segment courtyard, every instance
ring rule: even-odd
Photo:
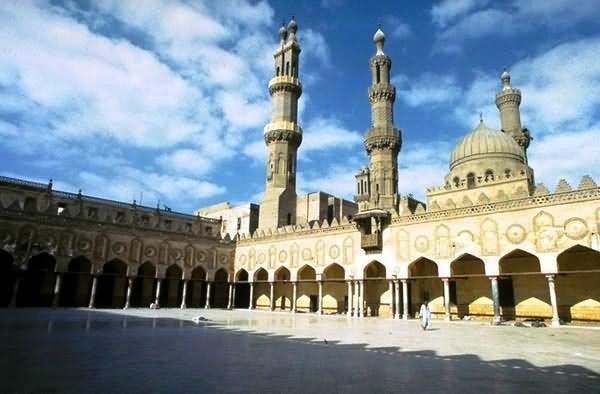
[[[0,311],[0,348],[1,392],[111,392],[117,386],[121,392],[239,392],[283,393],[338,392],[529,392],[597,392],[600,382],[600,330],[593,328],[529,328],[506,326],[491,326],[483,322],[452,322],[434,321],[431,331],[422,332],[417,321],[402,321],[387,319],[354,319],[345,317],[238,310],[170,309],[89,310],[85,309],[5,309]],[[201,315],[198,324],[191,320]]]

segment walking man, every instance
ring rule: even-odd
[[[419,313],[420,319],[420,323],[423,330],[427,330],[430,326],[431,313],[428,304],[428,300],[424,300],[423,304],[421,305]]]

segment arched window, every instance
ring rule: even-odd
[[[277,66],[276,71],[276,76],[280,76],[280,68],[281,67]]]
[[[290,63],[288,62],[286,62],[286,75],[290,76],[288,75],[290,75],[289,72],[290,70],[289,69]]]
[[[378,64],[376,67],[376,83],[380,83],[380,67]]]
[[[489,169],[485,171],[485,175],[484,180],[487,181],[493,181],[494,179],[494,174],[492,170],[490,169]]]
[[[453,183],[455,187],[459,187],[460,183],[460,181],[459,177],[454,177],[453,179]]]
[[[475,183],[475,174],[473,173],[469,173],[467,176],[467,188],[470,189],[474,188],[476,184]]]
[[[505,169],[504,172],[505,176],[507,179],[511,177],[511,170],[509,169]]]

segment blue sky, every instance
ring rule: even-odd
[[[300,69],[304,90],[300,106],[300,120],[305,140],[300,148],[297,185],[300,192],[323,190],[351,199],[354,189],[354,172],[368,161],[362,146],[362,134],[369,125],[370,110],[366,93],[369,82],[368,58],[375,52],[371,37],[380,22],[386,35],[386,53],[393,58],[392,75],[397,88],[394,123],[403,130],[403,146],[400,155],[399,191],[424,198],[426,186],[440,185],[448,167],[448,157],[455,142],[475,126],[481,111],[488,125],[499,128],[499,117],[493,101],[503,66],[510,69],[514,86],[523,90],[522,117],[534,138],[528,153],[537,178],[551,189],[564,177],[575,187],[585,173],[600,180],[600,23],[600,0],[587,0],[574,7],[571,0],[524,1],[459,0],[426,2],[325,0],[317,1],[133,1],[122,0],[78,1],[9,1],[0,2],[0,174],[45,182],[52,177],[56,188],[125,201],[143,198],[143,205],[165,204],[175,210],[189,212],[199,207],[226,200],[236,203],[259,200],[265,180],[263,127],[269,121],[270,102],[266,86],[272,74],[272,55],[280,23],[295,15],[302,49]]]

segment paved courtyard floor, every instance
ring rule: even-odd
[[[507,326],[494,327],[480,322],[434,322],[432,330],[423,333],[416,321],[397,321],[378,319],[355,319],[343,317],[252,311],[150,309],[109,310],[62,309],[0,309],[0,392],[137,392],[308,393],[459,392],[463,393],[502,392],[562,392],[600,393],[600,330],[591,328],[523,328]],[[197,324],[190,320],[196,315],[206,319]]]

